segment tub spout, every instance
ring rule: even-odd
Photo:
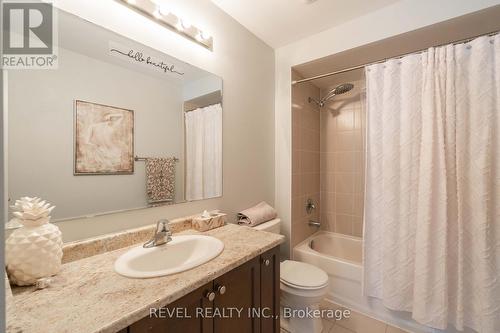
[[[309,220],[308,225],[311,226],[318,227],[318,229],[321,225],[321,223],[313,220]]]

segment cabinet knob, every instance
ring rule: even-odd
[[[205,294],[205,298],[207,298],[210,302],[214,301],[214,300],[216,296],[215,292],[211,291],[207,291]]]
[[[268,259],[264,259],[263,262],[265,266],[269,266],[270,264],[270,260]]]
[[[227,290],[226,286],[222,285],[218,285],[220,286],[217,286],[217,290],[221,296],[222,295],[225,294]]]

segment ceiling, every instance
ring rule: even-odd
[[[277,48],[311,35],[320,32],[391,4],[399,0],[351,0],[347,1],[343,0],[211,0],[215,4],[262,40],[273,48]]]

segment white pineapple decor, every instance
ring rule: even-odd
[[[58,227],[50,223],[50,213],[55,207],[37,197],[23,197],[16,201],[15,205],[11,206],[15,211],[13,214],[16,220],[23,226],[12,233],[6,241],[6,267],[10,282],[21,286],[34,284],[38,279],[52,276],[58,273],[61,267],[62,251],[62,241],[61,232]]]

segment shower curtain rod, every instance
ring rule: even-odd
[[[426,51],[430,47],[422,49],[416,51],[410,52],[387,58],[364,64],[351,67],[336,71],[307,78],[299,80],[292,81],[292,85],[298,84],[335,75],[348,72],[366,67],[367,66],[384,62],[391,59],[398,59],[408,55],[414,54],[418,54]],[[469,42],[479,37],[486,36],[493,36],[499,33],[499,31],[494,31],[496,32],[491,32],[483,34],[478,35],[464,39],[459,40],[452,42],[444,43],[432,47],[440,47],[446,45],[451,44],[455,45]]]

